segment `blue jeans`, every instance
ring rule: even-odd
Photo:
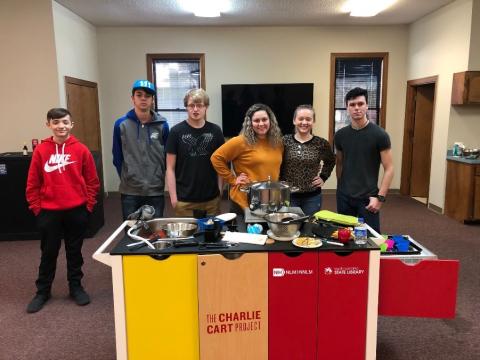
[[[369,197],[357,199],[344,194],[337,190],[336,196],[337,200],[337,212],[341,214],[350,215],[364,218],[365,223],[367,224],[380,234],[380,218],[379,213],[373,213],[367,210],[366,207],[369,203]]]
[[[305,215],[311,215],[321,210],[322,200],[322,195],[323,194],[319,193],[311,196],[299,197],[294,195],[296,194],[292,194],[290,198],[290,207],[300,207]]]
[[[121,199],[122,211],[123,219],[126,220],[128,216],[133,213],[139,208],[144,205],[150,205],[154,207],[155,211],[155,218],[163,217],[164,208],[164,204],[165,200],[163,195],[159,196],[145,196],[133,195],[121,194]]]

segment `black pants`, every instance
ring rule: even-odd
[[[67,277],[70,289],[80,285],[83,274],[81,268],[84,262],[81,251],[89,217],[89,213],[84,204],[83,205],[72,209],[64,210],[42,210],[37,217],[37,225],[41,234],[41,258],[38,277],[36,284],[38,294],[46,294],[50,293],[52,284],[55,276],[57,259],[61,243],[62,238],[64,238],[67,264]]]
[[[238,204],[233,201],[230,201],[230,211],[236,214],[238,214],[237,215],[236,219],[237,231],[242,232],[246,232],[247,230],[247,226],[245,222],[245,210],[238,205]]]
[[[376,231],[380,233],[380,213],[373,213],[367,210],[366,207],[369,203],[370,199],[367,197],[359,199],[353,198],[337,190],[336,196],[337,202],[337,212],[341,214],[350,215],[361,218],[364,218],[364,221]]]
[[[155,211],[154,217],[157,218],[163,217],[165,199],[163,195],[159,196],[145,196],[135,195],[121,194],[121,200],[123,220],[126,220],[129,215],[133,213],[143,205],[150,205],[154,207]]]

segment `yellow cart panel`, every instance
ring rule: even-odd
[[[156,260],[149,256],[123,256],[126,324],[128,360],[166,359],[171,360],[199,360],[198,307],[197,282],[197,254],[192,255],[175,255],[162,260]]]

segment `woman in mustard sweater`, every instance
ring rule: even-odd
[[[244,208],[248,208],[247,194],[239,190],[241,186],[252,182],[265,181],[270,177],[272,181],[278,181],[283,152],[282,135],[273,111],[265,104],[255,104],[247,110],[240,135],[232,138],[214,152],[211,157],[211,161],[216,171],[230,186],[230,198],[234,203],[231,209],[241,216]],[[228,166],[231,161],[233,170]]]

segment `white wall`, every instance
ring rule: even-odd
[[[480,148],[480,106],[476,105],[474,106],[458,106],[452,107],[449,126],[448,141],[448,147],[452,146],[454,142],[460,141],[470,148]],[[480,0],[472,0],[471,27],[468,58],[468,64],[466,70],[480,71]]]
[[[442,8],[412,24],[410,28],[409,37],[408,66],[408,80],[416,79],[438,75],[434,113],[434,122],[432,152],[432,161],[429,194],[429,202],[443,209],[445,193],[446,159],[446,152],[449,145],[449,124],[457,126],[462,120],[461,111],[457,111],[450,106],[453,73],[467,70],[470,41],[470,35],[472,11],[472,0],[460,0]],[[470,131],[466,127],[462,133],[466,134]]]
[[[452,108],[452,114],[449,126],[448,145],[451,146],[454,142],[459,141],[463,142],[468,148],[480,148],[480,106],[475,105],[473,106],[457,106]],[[480,0],[473,0],[471,28],[471,36],[469,52],[468,68],[464,70],[480,71]]]
[[[469,70],[480,71],[480,0],[473,0],[471,32],[470,52],[469,61]]]
[[[9,0],[0,0],[0,44],[1,48],[0,65],[1,72],[0,103],[2,114],[0,121],[0,152],[22,151],[23,142],[27,142],[29,149],[31,149],[31,139],[36,138],[40,139],[52,134],[45,125],[47,110],[58,105],[58,99],[59,93],[57,79],[57,70],[53,29],[51,0],[27,0],[23,1]]]
[[[53,12],[53,17],[57,63],[58,67],[58,81],[60,92],[60,106],[66,107],[65,84],[65,76],[67,76],[98,83],[99,78],[96,28],[66,8],[52,0]]]
[[[208,114],[208,120],[221,125],[221,100],[220,85],[230,83],[314,82],[314,104],[317,114],[317,120],[314,131],[317,135],[328,137],[328,115],[330,80],[330,53],[335,52],[390,52],[388,82],[387,111],[387,131],[391,134],[395,164],[397,169],[392,188],[399,188],[404,115],[408,29],[404,25],[383,27],[222,27],[201,28],[195,27],[136,28],[101,28],[97,29],[99,57],[102,105],[101,110],[106,188],[111,191],[118,190],[118,179],[111,163],[111,137],[114,121],[130,109],[130,87],[135,78],[146,78],[146,53],[206,53],[206,89],[212,99]],[[334,188],[336,184],[333,173],[325,188]]]

